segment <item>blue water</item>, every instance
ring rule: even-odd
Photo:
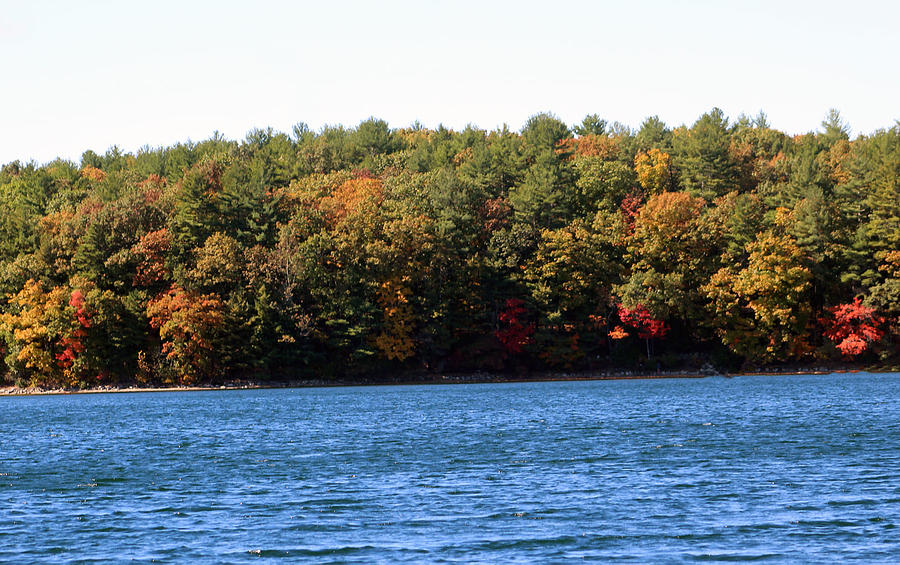
[[[263,561],[344,563],[449,562],[523,563],[585,560],[653,562],[765,560],[776,562],[900,562],[900,375],[840,375],[575,382],[146,393],[0,398],[0,563],[113,561],[238,563]]]

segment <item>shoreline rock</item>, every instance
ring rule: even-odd
[[[713,368],[704,366],[698,370],[692,371],[683,370],[648,374],[630,371],[535,373],[508,375],[494,373],[422,374],[417,377],[403,376],[391,379],[364,379],[332,381],[317,379],[263,382],[249,381],[239,381],[191,386],[160,386],[144,387],[131,384],[119,386],[106,385],[98,387],[82,389],[27,387],[23,388],[12,386],[0,387],[0,396],[26,396],[49,395],[117,393],[210,391],[231,390],[362,386],[398,386],[454,384],[478,384],[568,381],[697,378],[779,375],[783,376],[798,375],[816,375],[836,373],[880,372],[863,368],[768,368],[753,372],[731,373],[720,373]]]

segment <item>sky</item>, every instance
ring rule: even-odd
[[[316,131],[326,124],[354,126],[371,115],[403,128],[417,121],[426,126],[495,128],[505,124],[516,131],[534,113],[550,111],[572,125],[590,113],[637,128],[647,116],[656,115],[671,126],[691,123],[715,106],[732,118],[764,111],[773,127],[792,134],[818,130],[829,108],[837,108],[855,135],[892,127],[900,116],[900,31],[900,2],[867,0],[841,1],[691,1],[687,0],[549,1],[266,1],[155,0],[151,2],[6,0],[0,15],[0,161],[47,162],[57,157],[78,161],[87,148],[101,154],[114,145],[125,151],[208,138],[217,131],[231,139],[243,139],[250,129],[268,127],[287,132],[301,120]]]

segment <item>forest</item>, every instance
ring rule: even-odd
[[[532,116],[520,131],[412,127],[396,129],[373,117],[353,127],[327,126],[316,132],[299,122],[289,134],[262,128],[235,142],[215,133],[210,139],[126,153],[114,146],[101,156],[89,150],[76,162],[7,163],[0,177],[0,383],[50,387],[90,387],[127,384],[170,385],[315,378],[336,380],[475,371],[517,374],[532,371],[669,370],[709,365],[729,372],[804,363],[896,367],[900,360],[900,124],[852,138],[838,111],[830,111],[818,132],[791,136],[771,128],[764,114],[731,120],[715,108],[688,126],[671,127],[652,116],[635,129],[591,115],[572,127],[548,112]]]

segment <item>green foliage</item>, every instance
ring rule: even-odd
[[[187,258],[190,251],[203,243],[213,233],[224,228],[218,206],[222,190],[221,177],[223,172],[221,163],[214,159],[206,159],[187,171],[176,186],[174,198],[174,211],[169,220],[169,232],[172,238],[172,247],[173,257],[177,264],[182,264]]]
[[[670,359],[675,351],[688,351],[733,365],[838,358],[837,347],[848,357],[895,359],[900,329],[900,126],[853,138],[837,111],[829,112],[820,132],[791,137],[771,128],[764,114],[731,122],[716,108],[691,125],[672,128],[652,116],[636,132],[591,113],[572,129],[551,113],[532,115],[521,130],[394,128],[373,117],[352,128],[329,125],[316,132],[299,122],[289,135],[268,128],[252,130],[239,142],[215,134],[209,139],[127,153],[114,146],[101,155],[87,150],[78,164],[57,160],[42,166],[12,162],[0,168],[0,349],[6,362],[0,378],[21,383],[74,387],[113,383],[193,383],[235,378],[335,377],[408,371],[586,368],[634,364],[636,356]]]
[[[607,160],[596,156],[577,157],[574,161],[574,169],[577,179],[575,183],[576,192],[575,197],[575,204],[579,217],[592,217],[598,209],[611,210],[617,209],[625,197],[634,190],[637,183],[635,171],[625,163]]]
[[[686,190],[709,201],[729,192],[737,187],[737,167],[730,154],[730,138],[727,119],[719,108],[716,108],[705,114],[689,129],[679,129],[674,132],[673,143],[673,157],[680,174],[681,186]]]
[[[661,150],[667,151],[671,149],[672,141],[672,132],[657,116],[653,116],[646,119],[642,124],[635,136],[635,143],[637,151],[648,151],[653,148],[657,148]]]
[[[601,118],[596,114],[591,114],[586,116],[581,123],[573,128],[574,133],[579,136],[592,135],[604,135],[606,132],[607,121]]]
[[[549,151],[553,152],[562,141],[571,135],[567,125],[552,114],[543,113],[534,115],[527,120],[522,132],[522,136],[525,146],[526,154],[533,156]]]

